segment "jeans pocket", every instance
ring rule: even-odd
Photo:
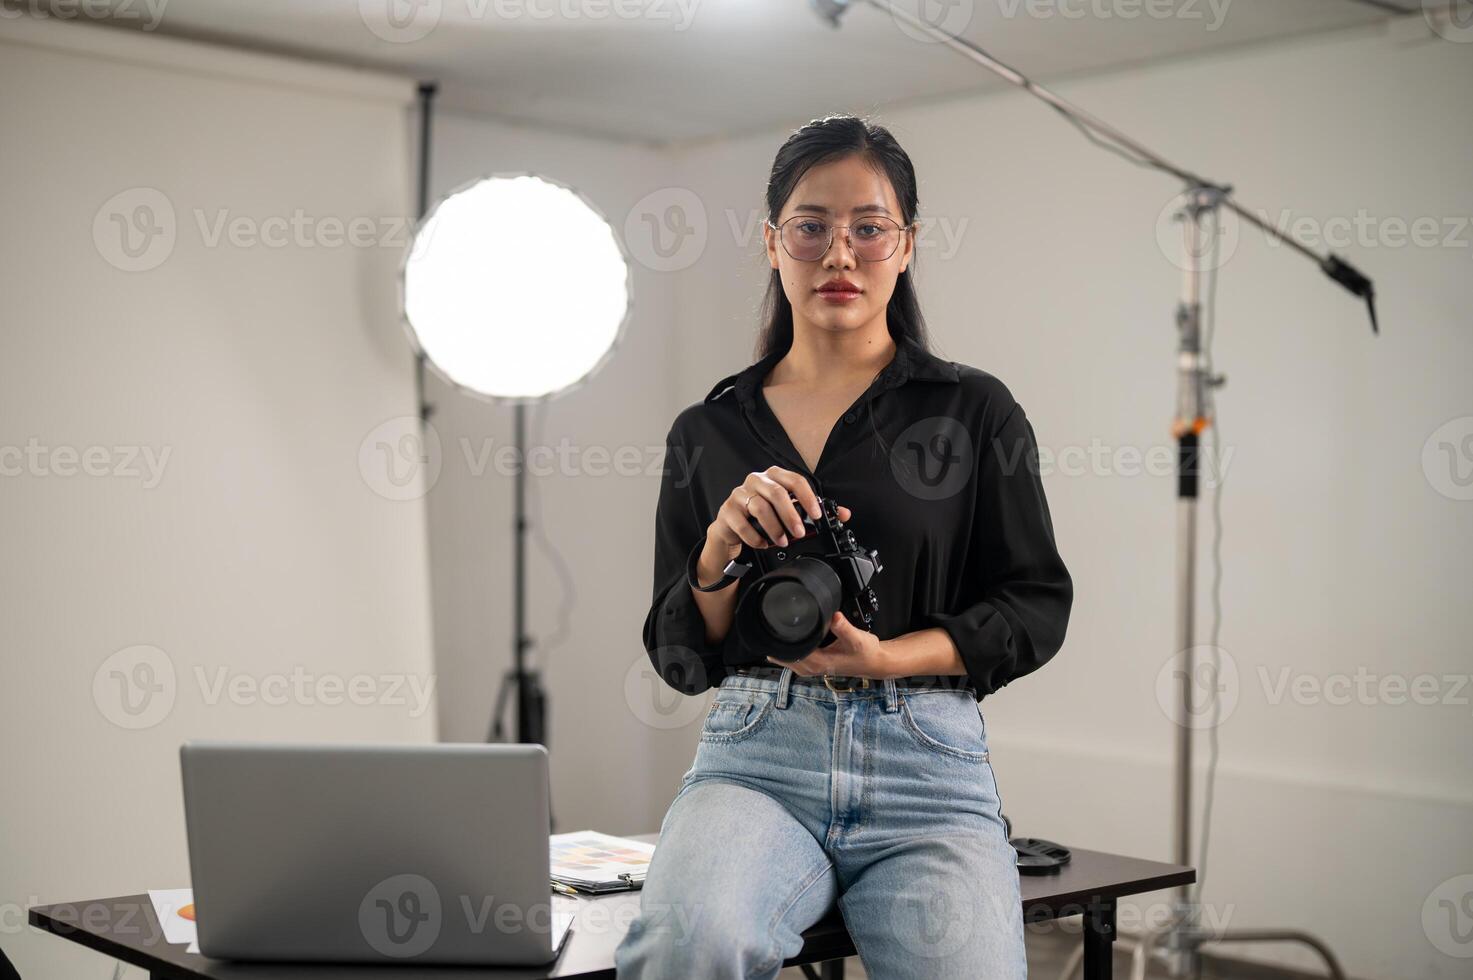
[[[945,691],[900,697],[901,722],[913,739],[928,750],[971,762],[986,762],[989,757],[985,726],[975,699],[966,691]]]
[[[713,701],[704,720],[700,737],[703,742],[732,742],[747,738],[758,730],[767,718],[772,707],[773,699],[772,695],[730,694],[722,691]]]

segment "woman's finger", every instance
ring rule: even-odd
[[[779,479],[774,478],[773,474],[780,476],[786,472],[771,466],[767,472],[751,474],[746,484],[747,488],[767,501],[789,534],[795,538],[803,536],[802,518],[798,512],[788,489]]]
[[[733,500],[729,500],[722,507],[719,513],[720,520],[730,531],[732,535],[750,547],[757,549],[768,547],[766,541],[747,519],[745,510]]]
[[[788,542],[787,531],[768,498],[759,492],[749,498],[746,508],[747,513],[761,525],[773,542],[779,546],[786,546]]]
[[[817,497],[806,477],[798,473],[774,466],[765,471],[767,476],[797,498],[798,503],[810,518],[817,521],[822,515],[822,510]]]

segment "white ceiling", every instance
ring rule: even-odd
[[[383,67],[441,83],[441,105],[611,138],[679,144],[791,124],[836,111],[869,112],[892,104],[997,88],[1004,85],[959,53],[920,36],[889,14],[857,0],[834,31],[811,10],[808,0],[104,0],[120,26],[144,28],[153,9],[163,10],[152,30],[355,65]],[[907,11],[922,3],[936,20],[1043,83],[1073,73],[1098,71],[1374,21],[1401,7],[1420,11],[1419,0],[896,0]],[[79,0],[41,0],[75,12]]]

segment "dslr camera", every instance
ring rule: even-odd
[[[778,547],[754,518],[747,519],[772,547],[751,550],[760,573],[737,603],[733,626],[747,650],[792,663],[837,639],[827,626],[834,613],[841,610],[853,625],[869,631],[880,602],[870,583],[883,566],[876,550],[860,547],[852,531],[841,522],[833,499],[818,497],[823,516],[815,521],[798,505],[805,536],[790,539],[787,547]],[[739,571],[743,574],[753,566],[748,564]]]

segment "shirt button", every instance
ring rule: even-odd
[[[852,412],[847,412],[844,417],[844,421],[847,423],[853,423],[856,418],[855,414]]]

